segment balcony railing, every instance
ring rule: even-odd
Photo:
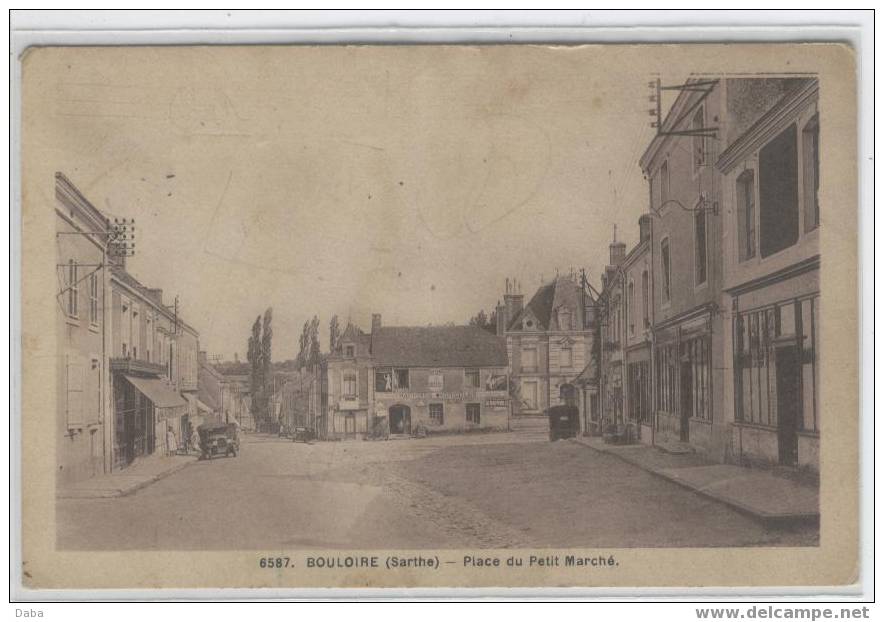
[[[154,375],[161,376],[166,373],[166,366],[162,364],[136,359],[119,357],[110,359],[110,366],[111,372],[140,375]]]

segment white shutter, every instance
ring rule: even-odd
[[[82,427],[84,422],[83,415],[84,387],[84,368],[80,356],[75,354],[68,354],[66,359],[67,411],[67,423],[69,428],[73,428]]]

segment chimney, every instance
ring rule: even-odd
[[[506,308],[499,300],[496,307],[496,332],[497,336],[504,336],[506,328],[508,324],[508,320],[506,317]]]
[[[238,352],[235,352],[234,355],[234,361],[235,363],[239,363],[239,361]]]
[[[609,245],[610,257],[610,265],[617,266],[625,260],[625,253],[626,247],[625,243],[614,241]]]
[[[373,335],[381,328],[382,324],[382,317],[380,313],[372,314],[371,327],[371,331]]]
[[[640,234],[640,242],[644,242],[650,240],[651,232],[651,218],[650,214],[644,214],[638,219]]]
[[[506,292],[504,296],[505,318],[505,325],[509,325],[512,320],[520,313],[523,307],[524,296],[521,292],[521,288],[517,287],[517,283],[515,279],[507,279],[506,284]]]

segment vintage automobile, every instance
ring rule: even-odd
[[[291,435],[290,435],[293,442],[301,442],[308,443],[316,439],[316,435],[312,428],[306,427],[295,427]]]
[[[198,427],[198,433],[200,440],[201,460],[210,459],[217,455],[230,456],[236,457],[239,452],[240,447],[237,426],[234,424],[225,424],[205,424]]]
[[[550,441],[567,438],[576,437],[579,432],[579,415],[578,408],[574,406],[561,405],[549,408],[547,412],[549,423],[549,437]]]

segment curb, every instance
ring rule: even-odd
[[[197,462],[197,460],[190,460],[171,467],[166,470],[146,478],[142,481],[132,484],[124,488],[110,489],[101,491],[97,494],[89,491],[84,491],[84,494],[66,493],[62,492],[56,495],[56,499],[100,499],[117,498],[131,495],[140,490]]]
[[[819,513],[811,514],[804,513],[788,514],[771,514],[764,512],[760,512],[736,500],[694,486],[678,478],[661,471],[650,468],[632,460],[620,453],[599,448],[573,437],[574,442],[601,454],[614,456],[626,463],[697,494],[725,505],[741,513],[768,525],[803,523],[814,523],[819,524]]]

